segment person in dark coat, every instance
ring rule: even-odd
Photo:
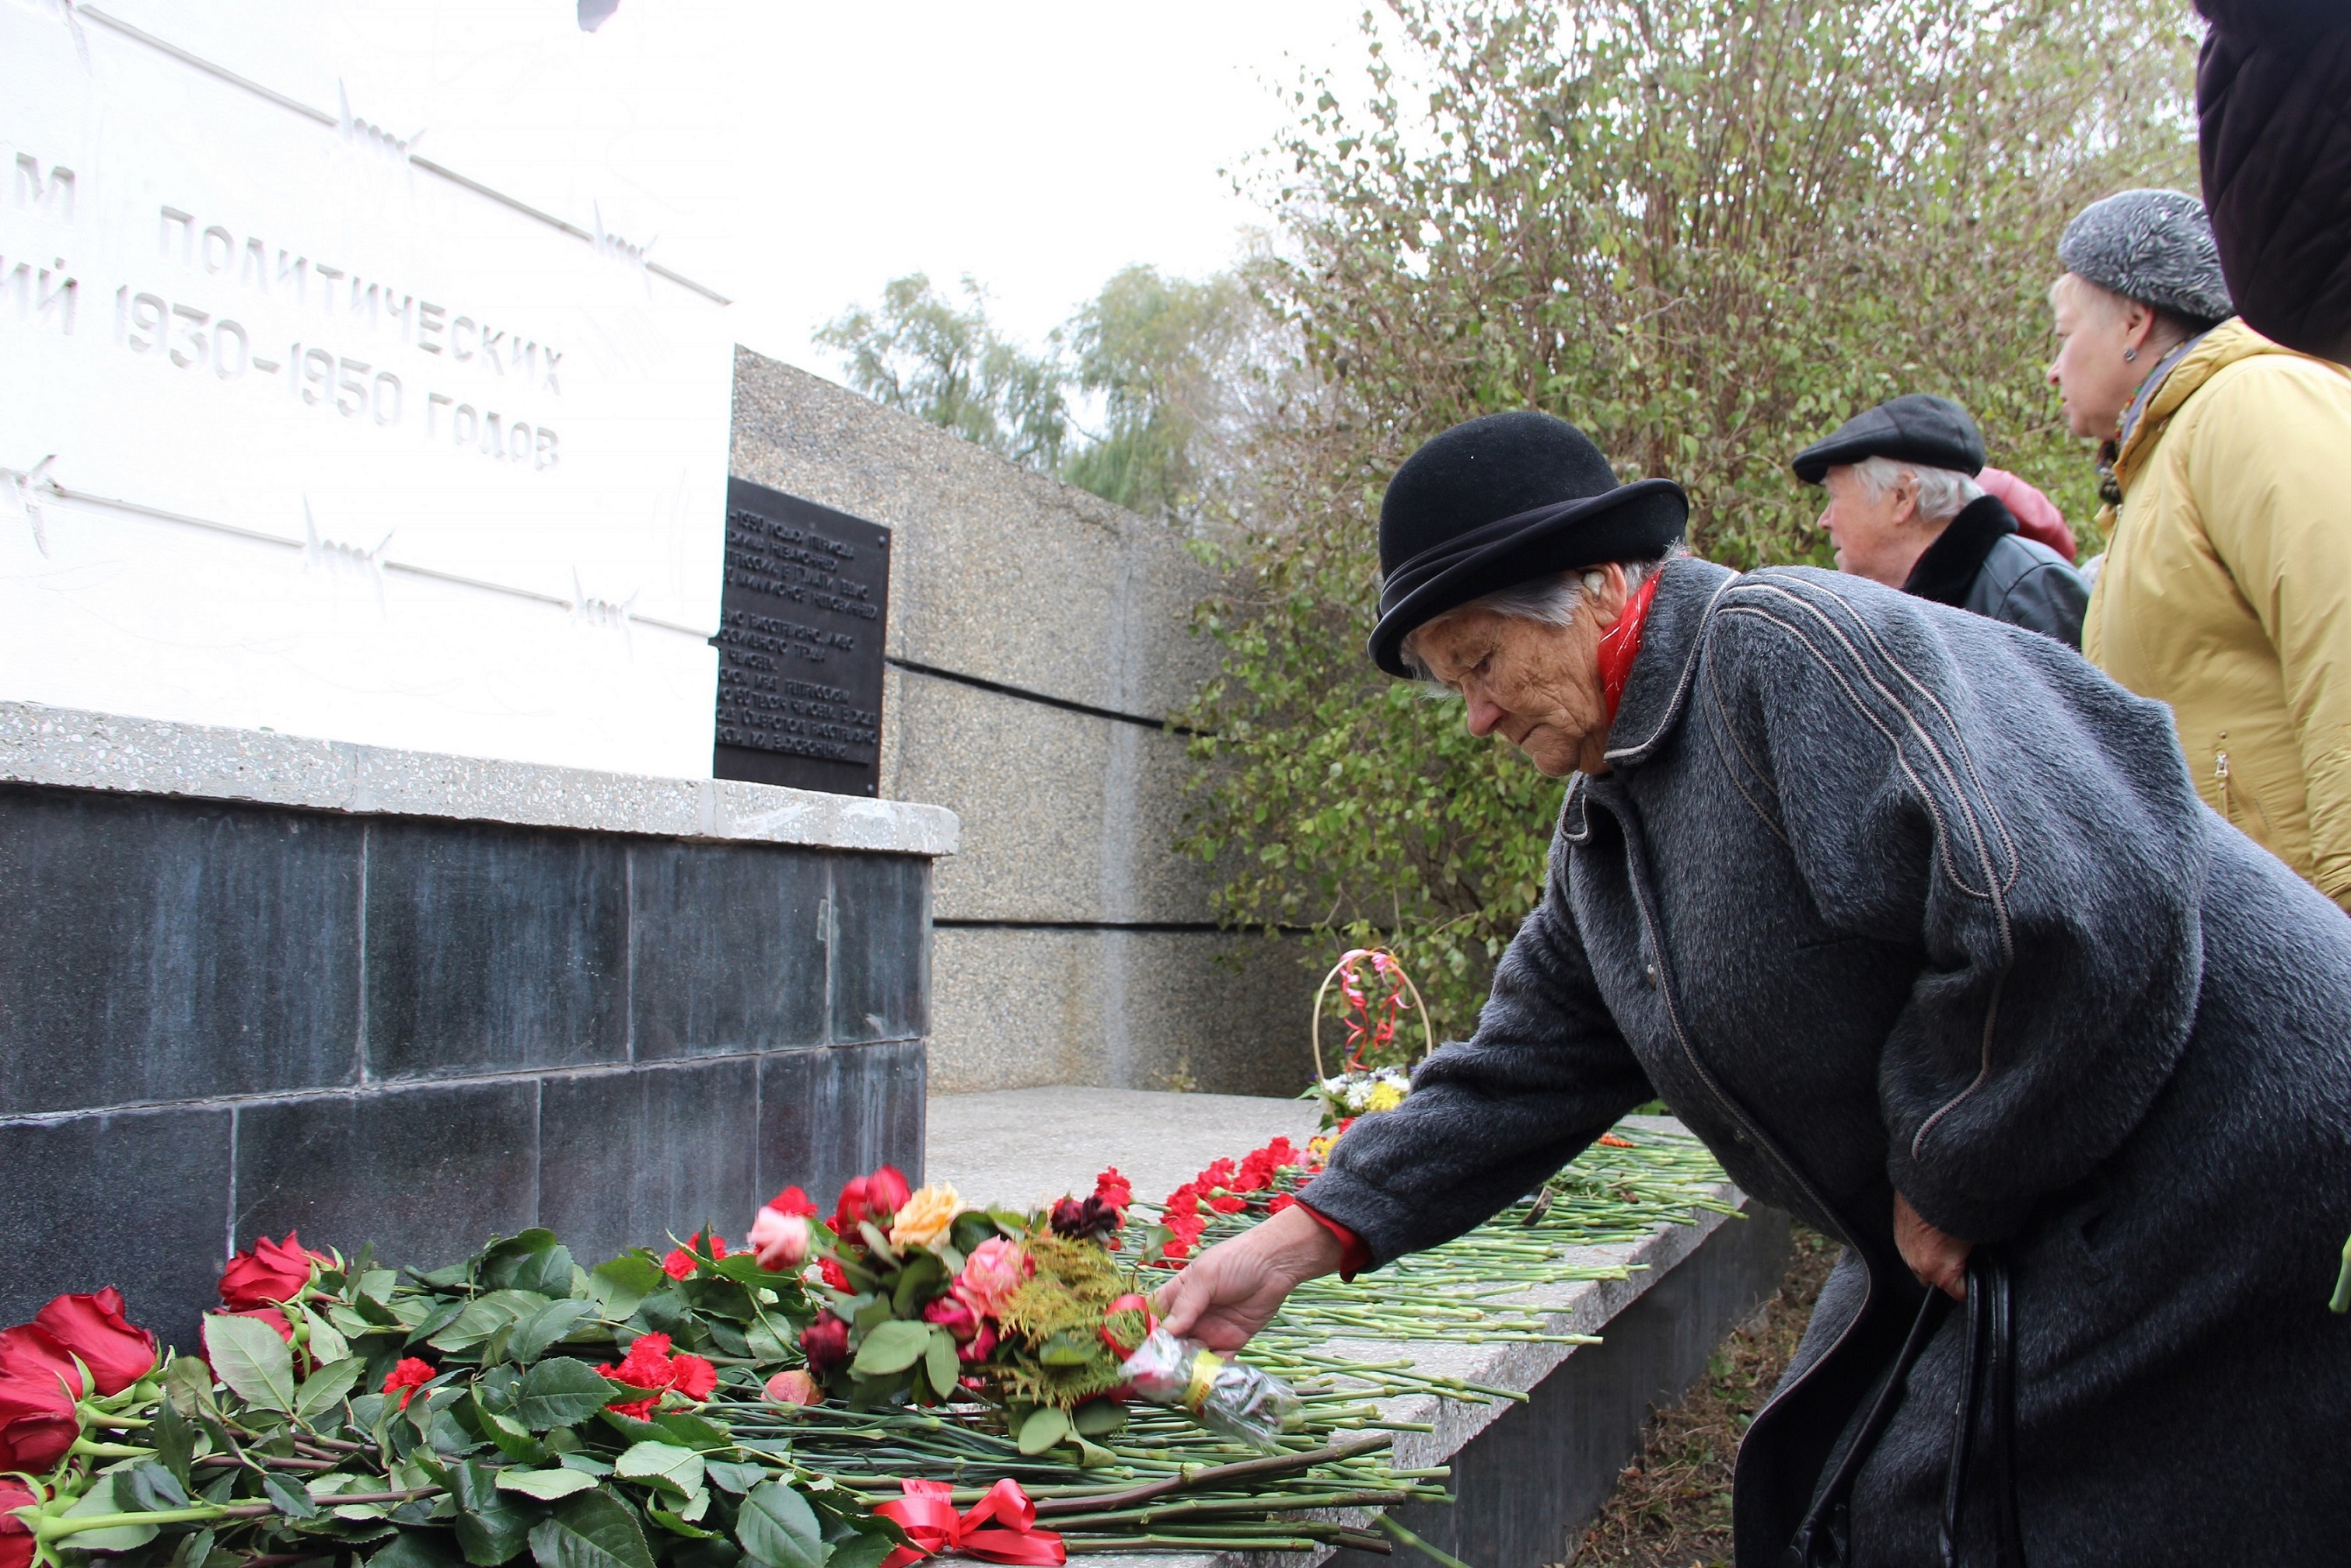
[[[2050,639],[1856,578],[1799,567],[1739,572],[1675,553],[1681,499],[1664,480],[1620,486],[1593,444],[1563,421],[1521,413],[1461,424],[1426,444],[1396,473],[1381,509],[1382,612],[1370,653],[1390,674],[1418,673],[1461,694],[1473,734],[1499,733],[1569,785],[1541,899],[1506,950],[1473,1037],[1430,1055],[1399,1109],[1355,1123],[1298,1206],[1206,1252],[1159,1294],[1167,1328],[1237,1349],[1302,1278],[1376,1265],[1457,1236],[1537,1186],[1633,1107],[1661,1096],[1742,1187],[1844,1244],[1791,1372],[1746,1434],[1734,1482],[1739,1568],[2341,1564],[2351,1547],[2351,1320],[2327,1311],[2351,1191],[2351,921],[2197,800],[2166,716]]]
[[[2340,363],[2351,363],[2351,6],[2339,0],[2196,0],[2211,25],[2199,57],[2197,93],[2203,193],[2228,288],[2246,323],[2274,342]]]
[[[1820,519],[1835,543],[1838,568],[1913,594],[2041,632],[2079,649],[2089,585],[2054,549],[2024,537],[2008,504],[1976,482],[1987,461],[1980,433],[1963,407],[1945,398],[1911,393],[1866,410],[1795,455],[1792,465],[1800,480],[1826,487],[1830,500]]]

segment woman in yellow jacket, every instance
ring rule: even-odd
[[[2083,653],[2125,687],[2168,705],[2192,775],[2205,801],[2344,907],[2351,910],[2351,371],[2273,343],[2234,318],[2201,204],[2181,193],[2133,190],[2095,204],[2068,225],[2059,252],[2067,271],[2051,291],[2060,348],[2050,372],[2074,434],[2099,441],[2108,544],[2085,621]]]

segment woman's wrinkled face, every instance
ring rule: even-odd
[[[2048,382],[2061,392],[2064,414],[2074,435],[2102,442],[2117,436],[2123,414],[2152,362],[2144,349],[2153,313],[2068,275],[2052,293],[2058,350],[2047,371]]]
[[[1587,591],[1570,625],[1556,626],[1469,607],[1438,618],[1413,632],[1408,645],[1432,676],[1465,698],[1468,730],[1476,737],[1499,734],[1523,752],[1540,771],[1555,779],[1575,771],[1604,773],[1609,716],[1598,668],[1598,640],[1620,615],[1626,598],[1622,570],[1609,567],[1598,591]]]

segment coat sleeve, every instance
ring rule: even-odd
[[[1915,954],[1916,977],[1879,1053],[1877,1085],[1890,1182],[1936,1227],[1969,1240],[1997,1240],[2020,1229],[2039,1199],[2082,1181],[2116,1150],[2161,1092],[2189,1037],[2200,976],[2200,902],[2209,816],[2195,800],[2164,708],[2129,695],[2055,643],[1875,590],[1774,573],[1727,598],[1708,643],[1751,754],[1762,759],[1779,831],[1820,915],[1834,932]]]
[[[1473,1039],[1443,1046],[1416,1071],[1412,1093],[1394,1111],[1359,1119],[1337,1145],[1330,1167],[1313,1181],[1305,1197],[1318,1211],[1357,1233],[1376,1265],[1459,1236],[1532,1190],[1654,1092],[1602,1003],[1561,889],[1565,846],[1555,844],[1550,890],[1508,946]]]
[[[2244,364],[2228,382],[2190,402],[2177,438],[2184,438],[2189,486],[2207,537],[2275,650],[2305,784],[2314,882],[2328,896],[2351,910],[2351,597],[2344,590],[2351,581],[2351,376],[2314,363],[2265,355]]]
[[[2030,568],[2010,587],[1993,614],[1996,619],[2042,633],[2078,651],[2081,644],[2083,622],[2088,601],[2088,589],[2077,573],[2066,566],[2045,562]]]

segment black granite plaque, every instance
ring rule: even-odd
[[[721,628],[712,643],[720,651],[714,776],[872,798],[878,789],[890,532],[883,527],[740,479],[730,477]]]

